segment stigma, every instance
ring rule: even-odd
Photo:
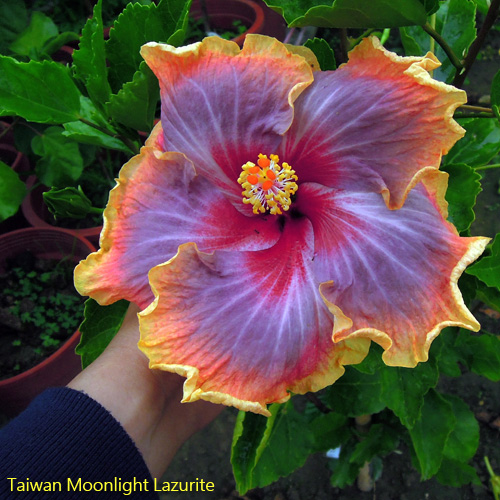
[[[274,215],[279,215],[288,210],[291,204],[291,196],[294,195],[298,188],[295,172],[288,163],[283,162],[280,167],[278,155],[271,154],[268,159],[267,155],[259,154],[257,164],[252,162],[248,162],[242,166],[242,171],[238,179],[238,183],[243,187],[243,203],[252,205],[254,214],[265,213],[267,212]]]

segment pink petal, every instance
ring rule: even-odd
[[[143,47],[141,53],[159,80],[162,104],[162,121],[165,139],[164,150],[183,152],[193,163],[197,171],[208,178],[225,192],[226,196],[242,211],[249,209],[241,204],[241,188],[237,183],[242,165],[249,161],[257,161],[258,153],[271,154],[275,152],[283,134],[289,127],[293,118],[293,103],[300,92],[313,81],[312,71],[305,59],[288,51],[284,45],[274,39],[257,35],[247,37],[242,50],[234,43],[216,37],[206,38],[202,42],[185,47],[177,48],[162,44],[150,43]]]
[[[91,296],[103,305],[124,298],[145,307],[154,299],[146,276],[150,269],[172,258],[182,243],[195,242],[201,250],[208,252],[219,249],[236,250],[257,250],[271,246],[278,240],[280,232],[276,218],[247,217],[236,210],[207,179],[197,176],[192,165],[183,155],[176,153],[163,153],[154,147],[159,134],[157,129],[139,155],[135,157],[122,168],[117,186],[111,191],[108,205],[104,213],[105,224],[100,243],[102,249],[91,255],[76,268],[75,275],[75,284],[80,293]]]
[[[398,210],[388,210],[381,196],[370,192],[357,193],[331,189],[314,183],[303,184],[298,192],[297,207],[312,221],[315,237],[314,271],[322,282],[321,293],[337,319],[334,334],[335,342],[351,338],[370,338],[385,348],[384,360],[387,364],[410,367],[426,360],[431,342],[445,326],[460,326],[477,331],[480,326],[464,305],[457,282],[465,267],[480,255],[488,242],[488,238],[460,238],[452,225],[445,221],[439,208],[446,204],[434,196],[442,196],[443,190],[437,184],[446,184],[447,175],[437,171],[433,181],[428,182],[428,189],[421,183],[410,192],[404,206]]]
[[[386,204],[391,208],[401,207],[409,191],[429,169],[438,169],[441,158],[465,132],[452,118],[454,109],[466,101],[465,92],[432,79],[427,72],[439,64],[432,54],[423,57],[400,57],[384,49],[375,37],[365,40],[351,52],[349,62],[333,72],[315,73],[315,83],[296,100],[294,124],[286,135],[279,156],[292,165],[301,182],[316,182],[327,186],[357,191],[365,190],[383,194]]]
[[[332,318],[318,291],[318,284],[311,269],[313,237],[311,225],[306,219],[286,222],[280,240],[272,248],[255,252],[236,252],[218,251],[210,255],[200,252],[194,244],[183,245],[174,259],[150,271],[150,281],[156,296],[155,302],[140,314],[141,341],[138,346],[150,357],[150,367],[178,373],[186,377],[183,402],[204,399],[267,415],[266,404],[289,399],[288,391],[301,392],[319,389],[334,382],[343,372],[343,364],[362,361],[370,341],[362,340],[334,345],[331,339],[333,324]]]

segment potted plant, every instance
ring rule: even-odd
[[[78,326],[83,302],[75,293],[71,293],[65,282],[72,282],[72,269],[76,263],[95,249],[89,241],[71,232],[56,228],[26,228],[0,236],[0,280],[3,286],[0,299],[1,345],[0,353],[9,355],[7,360],[0,359],[0,410],[10,417],[19,413],[33,398],[47,387],[66,384],[81,368],[79,357],[73,352],[79,340]],[[36,363],[31,368],[28,363]],[[26,362],[27,368],[21,367]]]

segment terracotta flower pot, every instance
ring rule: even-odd
[[[223,1],[215,0],[205,0],[206,8],[211,28],[219,30],[234,30],[233,21],[240,21],[244,26],[249,26],[248,30],[232,40],[241,46],[247,34],[254,33],[263,33],[264,23],[264,12],[261,6],[251,0],[227,0]],[[194,0],[190,12],[195,19],[199,19],[203,17],[202,5],[200,0]]]
[[[74,352],[75,348],[79,341],[80,334],[77,330],[57,351],[31,369],[12,377],[0,381],[0,412],[10,417],[15,416],[26,407],[33,398],[48,387],[66,385],[81,369],[80,358]],[[0,236],[0,273],[5,270],[7,259],[11,258],[20,252],[29,251],[39,258],[60,259],[64,256],[71,255],[75,264],[95,250],[94,246],[87,240],[69,231],[56,228],[27,228],[8,233]]]
[[[32,189],[36,181],[36,176],[32,176],[27,179],[26,185],[29,192],[22,204],[22,211],[27,221],[35,228],[51,228],[55,227],[50,222],[52,217],[43,199],[43,192],[48,189],[41,185]],[[70,229],[70,231],[80,236],[88,239],[93,245],[98,245],[99,238],[102,226],[79,229]]]

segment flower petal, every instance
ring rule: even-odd
[[[249,218],[237,211],[211,183],[201,176],[197,176],[191,163],[180,153],[163,153],[154,147],[160,134],[157,129],[139,155],[130,160],[121,170],[117,186],[111,191],[108,205],[104,213],[104,228],[100,239],[101,249],[78,265],[75,272],[75,284],[79,292],[92,297],[102,304],[108,304],[123,298],[145,307],[154,299],[147,276],[150,269],[172,258],[176,253],[180,244],[195,241],[201,250],[210,252],[217,249],[240,250],[256,250],[272,246],[278,239],[280,234],[277,220],[272,218],[253,217]]]
[[[280,156],[294,168],[301,182],[316,182],[328,186],[358,191],[367,190],[382,194],[388,207],[392,209],[401,207],[409,191],[431,169],[438,169],[441,158],[465,132],[453,119],[453,111],[467,100],[465,92],[432,79],[427,72],[440,64],[431,53],[424,57],[401,57],[385,50],[376,37],[365,40],[351,52],[349,62],[333,72],[315,73],[315,83],[296,100],[294,124],[284,138]]]
[[[439,182],[446,184],[447,174],[435,170],[428,189],[421,183],[410,192],[404,206],[398,210],[388,210],[380,195],[367,192],[355,193],[332,189],[313,183],[303,184],[298,192],[297,206],[312,222],[315,235],[315,272],[323,283],[320,289],[325,301],[337,319],[333,339],[337,341],[353,338],[370,338],[385,348],[384,358],[385,364],[411,367],[427,359],[431,342],[445,326],[459,326],[478,331],[479,325],[464,305],[457,282],[465,267],[480,255],[488,242],[488,238],[460,238],[453,226],[444,220],[440,210],[445,201],[434,199],[444,191],[435,185]]]
[[[290,396],[286,389],[301,393],[322,388],[334,382],[343,372],[343,364],[360,362],[366,354],[369,344],[366,339],[344,342],[334,345],[331,339],[333,320],[318,291],[318,283],[311,272],[312,238],[311,224],[304,218],[299,221],[287,221],[280,239],[272,248],[256,252],[215,252],[210,255],[198,251],[194,244],[182,245],[174,260],[150,270],[150,282],[157,298],[140,316],[141,339],[139,346],[150,359],[150,367],[177,373],[187,377],[184,387],[184,402],[204,399],[267,415],[266,403],[286,401]]]
[[[162,105],[162,121],[165,137],[165,150],[182,152],[191,160],[200,174],[206,176],[220,188],[240,210],[249,209],[241,204],[241,188],[237,183],[242,165],[249,161],[256,161],[258,153],[271,154],[275,152],[283,134],[289,127],[293,118],[293,103],[297,97],[313,80],[312,71],[305,59],[288,51],[283,44],[272,38],[256,35],[248,35],[241,51],[235,43],[215,37],[206,38],[202,42],[179,48],[157,43],[147,43],[140,52],[159,80]]]

